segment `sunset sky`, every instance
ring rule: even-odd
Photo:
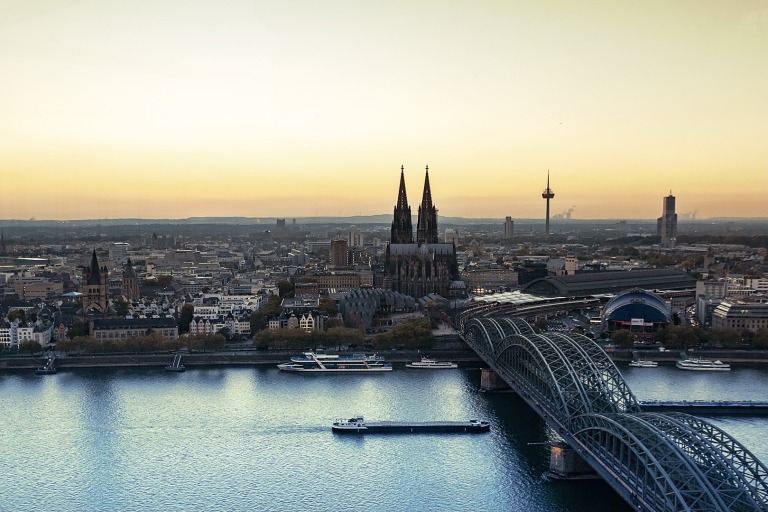
[[[397,198],[400,168],[404,164],[409,200],[415,213],[427,164],[434,200],[441,216],[543,218],[547,170],[554,190],[552,214],[574,207],[573,218],[655,218],[661,214],[663,195],[676,195],[678,213],[697,212],[697,217],[768,217],[768,0],[579,0],[419,1],[97,0],[0,0],[0,219],[183,218],[194,216],[302,217],[391,213]]]

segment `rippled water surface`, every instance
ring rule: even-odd
[[[0,407],[4,440],[0,445],[0,473],[4,478],[0,510],[161,510],[452,511],[475,510],[593,512],[630,510],[604,482],[559,482],[544,478],[548,463],[545,425],[515,395],[478,393],[479,370],[433,371],[407,370],[401,367],[385,375],[305,375],[264,368],[193,369],[178,375],[155,370],[77,370],[46,376],[0,374]],[[449,420],[486,419],[492,421],[491,433],[467,435],[447,434],[346,436],[331,433],[331,421],[359,413],[376,420]],[[726,419],[717,425],[753,437],[750,450],[768,452],[766,420]],[[658,381],[667,368],[626,373],[629,383],[641,399],[666,398]],[[763,369],[746,378],[765,392],[768,373]],[[686,382],[686,386],[712,387],[705,382]],[[757,395],[738,398],[766,399]]]
[[[620,368],[633,393],[641,400],[747,400],[768,402],[768,367],[758,366],[733,365],[731,371],[690,371],[680,370],[670,363],[665,363],[656,368]],[[713,416],[704,419],[731,434],[764,463],[768,463],[768,417],[759,417],[751,418]]]

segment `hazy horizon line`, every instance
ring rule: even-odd
[[[0,223],[21,223],[25,224],[42,223],[118,222],[122,221],[129,222],[163,222],[233,220],[251,221],[257,225],[265,221],[285,220],[287,225],[295,221],[305,221],[337,219],[341,220],[350,219],[391,218],[392,214],[383,213],[379,214],[294,216],[283,216],[279,215],[254,217],[240,216],[200,216],[171,218],[149,217],[105,217],[97,218],[39,219],[34,218],[26,219],[0,219]],[[555,221],[568,223],[579,222],[608,221],[631,221],[656,222],[656,217],[642,218],[616,217],[582,218],[554,218],[550,217],[550,221]],[[688,218],[678,218],[678,222],[738,221],[747,221],[751,222],[768,221],[768,217],[760,217],[720,216],[716,217]],[[505,222],[506,217],[480,217],[446,216],[439,219],[448,223],[451,219],[459,220]],[[539,222],[545,222],[544,217],[512,217],[512,221]]]

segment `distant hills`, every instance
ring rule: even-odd
[[[276,225],[278,217],[191,217],[182,219],[148,219],[132,218],[110,219],[52,220],[43,220],[31,219],[27,220],[13,219],[0,220],[0,227],[71,227],[133,225],[212,225],[256,225],[271,227]],[[313,224],[391,224],[392,214],[378,214],[376,215],[360,215],[344,217],[336,217],[328,216],[285,218],[286,226],[291,226],[294,222],[298,225]],[[631,223],[645,224],[651,222],[655,223],[657,219],[557,219],[553,221],[560,225],[577,224],[601,224],[624,221]],[[735,218],[720,217],[707,219],[685,219],[678,221],[683,224],[710,223],[727,223],[732,222],[743,224],[768,223],[768,218]],[[504,222],[504,218],[486,218],[440,217],[440,222],[444,225],[463,225],[500,224]],[[514,218],[515,223],[544,223],[544,218]]]

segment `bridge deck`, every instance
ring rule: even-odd
[[[639,401],[643,411],[648,412],[661,412],[665,411],[684,412],[696,415],[733,415],[756,416],[768,416],[768,402],[758,401],[735,401],[719,400],[715,401],[699,400],[692,401]]]

